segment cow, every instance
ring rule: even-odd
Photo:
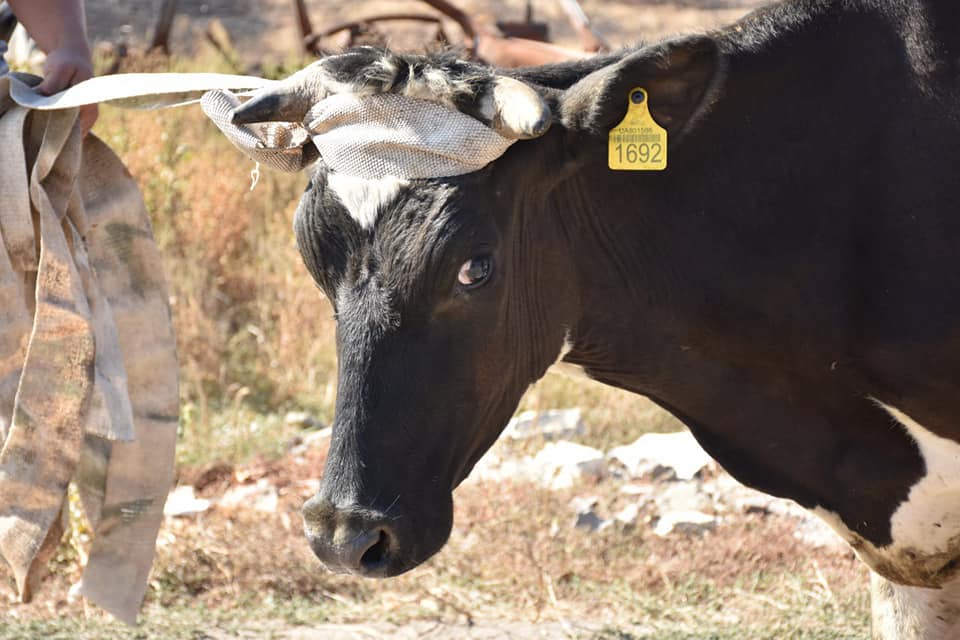
[[[324,59],[235,109],[233,123],[303,122],[312,103],[337,92],[408,95],[455,109],[515,141],[497,158],[478,170],[441,178],[351,177],[317,162],[296,213],[295,234],[306,267],[336,310],[339,384],[332,440],[319,491],[303,508],[306,535],[315,554],[333,570],[371,577],[395,576],[419,565],[444,546],[452,527],[452,492],[503,430],[525,390],[559,359],[600,382],[647,396],[683,421],[706,450],[741,483],[810,508],[838,532],[874,572],[873,625],[877,638],[960,638],[960,179],[960,10],[954,0],[787,0],[757,10],[731,26],[582,60],[500,71],[448,55],[404,55],[367,47]],[[630,100],[647,100],[651,116],[667,133],[668,166],[663,171],[616,171],[608,168],[609,134],[625,118]],[[305,142],[304,164],[320,155]]]

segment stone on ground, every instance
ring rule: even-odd
[[[643,435],[631,444],[617,447],[610,451],[609,456],[623,464],[630,476],[639,477],[649,474],[654,474],[663,469],[670,470],[678,480],[690,480],[713,460],[700,446],[688,430],[674,433],[661,434],[653,433]]]

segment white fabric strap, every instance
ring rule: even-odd
[[[214,89],[248,90],[268,87],[279,81],[250,76],[210,73],[129,73],[94,77],[53,95],[43,96],[37,93],[28,85],[12,76],[10,86],[10,96],[18,105],[37,110],[50,110],[71,108],[96,103],[111,103],[130,108],[157,108],[178,106],[198,102],[204,92]]]
[[[277,122],[238,126],[231,123],[232,112],[240,103],[233,91],[263,90],[278,82],[249,76],[206,73],[134,73],[95,77],[51,96],[41,96],[14,75],[10,75],[10,96],[18,105],[37,110],[67,109],[95,103],[106,103],[135,108],[161,108],[201,102],[202,109],[237,147],[256,161],[283,171],[300,171],[316,159],[308,141],[311,137],[325,164],[333,171],[364,178],[377,178],[387,175],[409,179],[455,176],[477,171],[502,155],[515,140],[505,138],[476,119],[436,103],[393,94],[362,96],[350,93],[334,94],[315,104],[302,123]]]

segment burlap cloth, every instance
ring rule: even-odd
[[[143,600],[166,496],[172,482],[178,411],[178,372],[173,331],[160,259],[143,201],[133,179],[110,149],[93,135],[80,139],[76,110],[34,111],[15,105],[9,97],[10,77],[0,77],[0,220],[0,455],[0,554],[12,568],[22,600],[27,600],[62,534],[68,483],[75,480],[84,512],[93,530],[92,545],[82,579],[81,594],[122,620],[133,623]]]
[[[300,171],[321,156],[327,168],[339,173],[369,179],[391,176],[409,179],[434,178],[462,175],[477,171],[501,156],[517,140],[506,138],[474,118],[446,106],[425,100],[387,93],[363,96],[348,93],[334,94],[316,103],[307,113],[302,123],[269,122],[250,125],[236,125],[232,123],[233,110],[242,102],[227,90],[214,90],[205,93],[200,103],[203,111],[236,147],[256,161],[278,170],[290,172]]]

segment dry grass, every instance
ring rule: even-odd
[[[181,462],[200,463],[214,458],[243,459],[277,439],[281,423],[264,418],[293,408],[306,409],[324,419],[330,419],[334,393],[335,363],[332,313],[301,265],[291,231],[293,212],[307,177],[264,171],[255,190],[250,191],[250,172],[255,166],[224,140],[196,108],[154,112],[132,112],[104,107],[95,131],[120,154],[141,186],[165,261],[181,363],[183,429],[179,451]],[[149,60],[141,64],[155,70],[163,61]]]
[[[569,500],[578,493],[596,493],[611,511],[623,500],[610,483],[563,492],[547,491],[530,485],[471,483],[457,491],[456,527],[446,549],[419,569],[390,581],[371,581],[334,575],[322,569],[303,541],[298,508],[310,491],[302,482],[320,460],[313,456],[289,456],[279,465],[258,468],[281,487],[280,509],[274,515],[217,508],[194,520],[169,520],[161,537],[144,617],[144,629],[152,635],[177,637],[186,629],[235,633],[270,625],[315,625],[320,623],[427,620],[460,624],[493,620],[564,621],[602,625],[611,630],[642,627],[653,637],[852,638],[865,636],[866,612],[865,572],[849,552],[812,552],[794,538],[790,520],[752,514],[729,515],[714,533],[658,538],[643,521],[632,529],[612,528],[593,534],[573,528]],[[65,557],[38,606],[18,609],[18,617],[36,626],[52,616],[66,616],[98,630],[123,631],[103,621],[103,616],[57,598],[74,576],[70,557]],[[209,615],[203,622],[182,612],[199,609]]]

